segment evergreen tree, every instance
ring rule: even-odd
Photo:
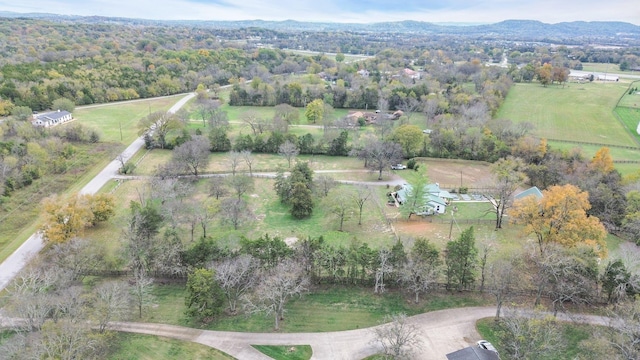
[[[447,243],[445,259],[446,266],[447,286],[448,289],[456,288],[459,291],[470,287],[475,280],[475,268],[478,260],[477,257],[478,251],[475,245],[475,238],[472,226],[462,233],[458,239]]]

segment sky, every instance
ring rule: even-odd
[[[548,23],[571,21],[622,21],[640,25],[640,3],[636,0],[402,0],[323,0],[319,1],[299,0],[281,0],[277,1],[261,0],[0,0],[0,10],[24,13],[41,12],[67,15],[100,16],[166,20],[292,20],[316,22],[337,22],[368,23],[390,21],[413,20],[437,23],[493,23],[511,19],[526,20],[536,20]]]

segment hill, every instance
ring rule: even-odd
[[[563,43],[587,43],[594,42],[611,45],[637,45],[640,41],[640,27],[631,23],[604,21],[587,22],[581,21],[551,24],[530,20],[508,20],[497,23],[480,25],[456,24],[437,24],[428,22],[414,21],[383,22],[362,24],[358,23],[305,22],[292,20],[278,21],[251,20],[233,21],[207,21],[185,20],[176,21],[88,16],[64,15],[41,13],[20,13],[0,11],[0,17],[13,18],[32,18],[63,22],[126,24],[141,25],[174,25],[224,29],[261,28],[279,31],[347,31],[352,32],[451,35],[476,38],[528,41],[551,41]]]

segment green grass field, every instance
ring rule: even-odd
[[[95,129],[99,130],[102,142],[115,142],[128,145],[138,137],[138,130],[137,125],[138,121],[153,112],[158,111],[166,111],[178,101],[183,95],[118,103],[113,103],[96,106],[81,107],[75,110],[73,114],[76,121]]]
[[[627,88],[626,84],[618,83],[604,84],[600,83],[570,84],[564,87],[558,86],[552,86],[544,87],[536,83],[527,84],[519,83],[512,87],[503,105],[496,117],[510,119],[515,122],[529,122],[535,125],[534,134],[543,138],[559,140],[571,140],[615,145],[638,146],[633,139],[614,116],[613,112],[618,100]]]
[[[263,345],[251,345],[256,349],[268,356],[276,360],[307,360],[311,358],[312,354],[312,348],[308,345],[289,345],[285,346]]]
[[[388,314],[404,313],[410,316],[425,312],[467,306],[482,306],[492,304],[492,298],[470,293],[440,293],[423,296],[420,304],[413,304],[411,296],[392,290],[383,295],[375,295],[371,288],[334,286],[328,286],[315,289],[310,293],[300,298],[293,299],[287,304],[284,319],[281,323],[281,332],[321,332],[347,330],[369,327],[380,324]],[[229,316],[224,315],[210,324],[199,324],[185,316],[184,285],[161,285],[155,289],[155,305],[141,321],[163,323],[225,331],[262,332],[272,332],[274,325],[273,316],[266,316],[262,314]]]
[[[225,360],[234,359],[234,357],[215,349],[199,344],[166,338],[147,335],[124,333],[118,333],[112,347],[116,349],[108,358],[110,360],[167,360],[175,359],[212,360]]]

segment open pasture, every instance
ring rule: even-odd
[[[637,146],[635,141],[613,114],[613,110],[621,96],[627,89],[628,84],[616,83],[600,83],[568,84],[564,87],[555,85],[544,87],[537,83],[517,83],[510,91],[503,105],[498,112],[497,117],[511,120],[515,122],[531,122],[535,127],[532,134],[551,140],[568,140],[590,142],[600,144],[608,144],[630,146]]]
[[[98,130],[101,135],[101,141],[106,142],[116,142],[128,145],[138,137],[138,121],[153,112],[158,111],[166,111],[178,101],[183,95],[177,95],[175,96],[122,102],[105,104],[98,106],[90,106],[80,107],[75,110],[73,114],[77,121],[91,128]]]

